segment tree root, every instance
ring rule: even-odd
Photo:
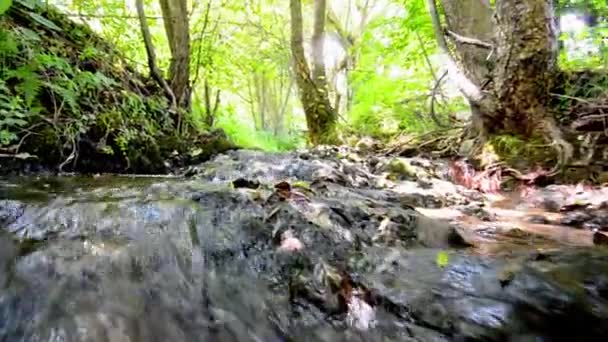
[[[549,172],[549,176],[553,176],[562,172],[564,167],[572,160],[573,156],[574,149],[572,145],[567,141],[564,138],[561,130],[553,120],[547,122],[545,128],[544,126],[544,131],[546,135],[551,142],[551,146],[556,150],[557,154],[557,162],[553,169]]]
[[[425,151],[430,152],[438,156],[453,155],[457,154],[458,149],[463,136],[463,127],[450,127],[432,131],[417,135],[407,137],[397,138],[396,141],[388,145],[383,154],[387,156],[392,155],[401,155],[406,154],[406,151],[415,151],[420,152]]]

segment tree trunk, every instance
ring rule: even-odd
[[[466,86],[460,85],[474,112],[479,115],[482,135],[510,134],[525,139],[542,136],[555,145],[559,152],[560,163],[570,158],[572,153],[572,148],[563,138],[550,109],[550,89],[554,78],[557,64],[557,39],[552,4],[553,0],[496,0],[493,26],[489,20],[489,7],[486,0],[443,0],[448,27],[447,35],[453,38]],[[428,0],[439,44],[446,53],[450,54],[443,31],[440,26],[434,0]],[[484,63],[482,59],[487,59],[488,47],[492,47],[495,60],[491,63]],[[485,47],[486,51],[479,50],[478,46]],[[493,45],[489,44],[491,36]]]
[[[303,44],[303,24],[301,0],[290,0],[291,26],[291,47],[295,72],[295,76],[298,87],[302,104],[306,117],[310,142],[315,145],[326,143],[332,143],[336,141],[335,126],[337,121],[335,113],[328,98],[326,81],[323,77],[325,71],[318,70],[319,65],[313,66],[316,74],[312,75],[306,59]],[[315,22],[314,24],[316,36],[324,31],[325,9],[324,0],[316,0],[315,7]],[[322,60],[322,52],[315,50],[313,42],[313,61],[317,61],[320,55]],[[318,12],[323,10],[323,14]],[[322,23],[318,22],[322,19]]]
[[[157,65],[156,60],[155,48],[154,48],[150,32],[145,13],[143,0],[136,0],[136,8],[140,23],[140,27],[147,55],[148,65],[152,77],[163,89],[170,102],[171,110],[176,110],[177,102],[174,94],[171,88],[164,78],[160,70]]]
[[[313,78],[318,88],[323,88],[326,84],[326,73],[324,59],[324,40],[326,16],[326,0],[315,0],[314,5],[315,5],[314,12],[314,24],[312,38],[312,60],[313,68],[312,72]]]
[[[501,121],[491,116],[486,124],[490,126],[490,132],[497,132],[514,133],[524,137],[529,137],[548,120],[553,121],[549,108],[550,96],[549,92],[557,63],[557,41],[553,19],[552,0],[503,0],[497,1],[496,8],[497,31],[496,38],[496,67],[494,71],[495,96],[499,106],[498,114]]]
[[[190,65],[190,50],[189,21],[186,0],[160,0],[161,9],[163,14],[164,24],[171,52],[170,75],[170,84],[177,101],[178,106],[186,111],[190,111],[191,105]]]
[[[447,27],[449,31],[463,37],[467,37],[479,40],[479,41],[491,43],[494,37],[494,24],[492,21],[493,10],[487,0],[440,0],[444,9]],[[490,76],[491,64],[491,60],[488,60],[490,49],[458,41],[454,39],[454,43],[458,60],[463,67],[466,76],[470,78],[470,80],[480,88]]]

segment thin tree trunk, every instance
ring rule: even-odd
[[[191,106],[190,67],[190,52],[189,21],[186,0],[160,0],[161,9],[163,14],[164,24],[170,48],[172,58],[170,65],[170,73],[171,87],[180,108],[189,111]]]
[[[305,57],[303,42],[303,24],[301,0],[290,0],[291,28],[291,47],[293,59],[295,76],[299,91],[302,104],[306,117],[310,142],[315,145],[325,143],[332,143],[336,141],[335,128],[337,119],[334,111],[330,104],[327,92],[326,81],[317,84],[311,73]],[[326,7],[316,3],[315,9],[317,10]],[[321,17],[321,15],[317,13],[314,18]],[[316,21],[314,26],[321,26]],[[323,23],[325,14],[323,12]]]
[[[143,0],[136,0],[136,8],[140,23],[140,27],[146,50],[148,62],[148,66],[152,77],[163,89],[170,102],[171,108],[172,110],[176,110],[177,103],[175,95],[171,88],[162,75],[162,74],[156,63],[156,56],[154,47],[152,41],[151,36],[144,9]]]
[[[312,71],[313,79],[319,88],[323,88],[326,83],[326,73],[324,59],[324,40],[326,16],[326,0],[315,0],[314,5],[315,5],[314,12],[314,23],[312,39],[312,61],[313,69]]]

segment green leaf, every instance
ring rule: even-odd
[[[442,250],[438,252],[436,260],[436,263],[439,268],[443,268],[448,265],[449,261],[449,256],[447,252]]]
[[[12,0],[0,0],[0,15],[4,14],[8,10],[12,3]]]
[[[43,26],[44,26],[49,29],[57,31],[61,31],[63,30],[51,21],[47,19],[36,13],[30,12],[29,15],[33,19],[38,23]]]

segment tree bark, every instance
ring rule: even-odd
[[[487,0],[441,0],[445,14],[447,29],[455,34],[485,42],[492,43],[494,36],[494,25],[492,21],[493,10]],[[492,68],[491,61],[487,58],[490,53],[489,49],[456,41],[454,41],[455,51],[459,62],[463,67],[466,76],[475,84],[480,88],[489,76]]]
[[[499,106],[497,113],[503,120],[492,120],[493,126],[491,131],[501,131],[514,133],[529,138],[544,120],[553,120],[549,108],[551,82],[555,73],[557,64],[557,39],[554,26],[551,0],[497,0],[496,9],[497,30],[496,35],[496,66],[494,72],[495,93]]]
[[[136,8],[140,23],[140,27],[147,55],[148,65],[152,77],[164,90],[168,99],[169,99],[172,110],[176,110],[177,103],[174,92],[164,78],[156,62],[156,55],[151,36],[144,9],[143,0],[136,0]]]
[[[550,93],[557,70],[558,43],[554,18],[553,0],[497,0],[496,5],[497,32],[496,37],[496,54],[497,62],[494,71],[494,88],[499,109],[496,113],[503,119],[493,126],[486,124],[493,131],[514,134],[527,138],[541,134],[555,146],[559,152],[559,164],[565,164],[572,156],[573,150],[572,145],[565,141],[550,106],[551,97]]]
[[[305,56],[303,44],[303,25],[301,0],[290,0],[291,28],[291,46],[296,82],[298,86],[300,98],[306,117],[310,142],[315,145],[335,142],[336,138],[335,131],[335,127],[337,120],[336,115],[331,105],[328,97],[326,80],[322,76],[325,72],[321,74],[320,70],[316,70],[316,78],[311,72]],[[321,33],[324,29],[325,13],[316,13],[322,9],[326,9],[324,4],[315,3],[315,21],[314,25],[317,29],[321,28]],[[312,52],[314,61],[316,53],[318,58],[318,50]],[[323,16],[323,23],[318,22]],[[326,2],[323,0],[315,0],[318,2]]]
[[[178,106],[184,110],[189,111],[191,107],[190,65],[190,46],[189,21],[186,0],[160,0],[160,2],[166,33],[168,40],[171,53],[170,74],[170,84],[177,101]]]
[[[460,69],[455,72],[461,72],[463,81],[459,86],[469,101],[475,117],[479,119],[477,128],[483,136],[503,134],[515,135],[525,139],[543,136],[558,148],[560,165],[572,156],[572,147],[562,137],[562,133],[556,124],[550,106],[550,89],[555,76],[558,50],[555,23],[553,16],[552,0],[496,0],[494,22],[491,21],[491,10],[486,0],[442,0],[449,30],[465,39],[455,39],[454,44]],[[439,45],[449,55],[450,50],[440,23],[434,0],[428,0],[429,6]],[[494,60],[486,64],[488,51],[482,46],[492,41]],[[470,41],[478,41],[484,44],[471,44]]]
[[[319,88],[323,88],[326,84],[326,73],[324,59],[324,40],[326,16],[327,11],[326,8],[326,0],[315,0],[314,5],[315,5],[314,12],[314,24],[312,38],[312,61],[313,69],[312,71],[313,79]]]

